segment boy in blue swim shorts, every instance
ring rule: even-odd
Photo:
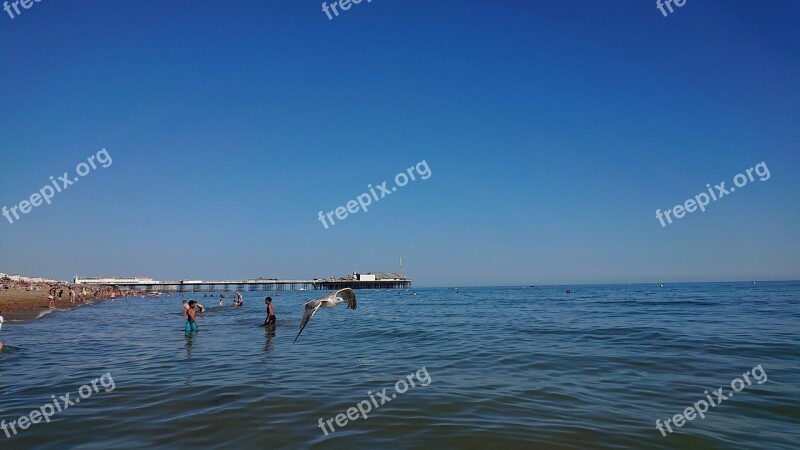
[[[187,332],[198,331],[198,326],[195,320],[197,314],[195,308],[198,302],[191,300],[188,304],[189,308],[186,311],[186,317],[187,319],[185,327],[185,331]]]

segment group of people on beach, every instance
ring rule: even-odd
[[[183,314],[186,319],[185,328],[185,332],[190,333],[198,330],[198,325],[196,320],[198,317],[202,318],[206,308],[201,304],[195,300],[186,301],[185,298],[182,302],[183,310]],[[266,315],[264,322],[264,326],[274,326],[276,322],[276,317],[274,308],[272,304],[272,298],[268,295],[265,299]],[[238,307],[243,306],[243,297],[241,293],[237,291],[233,306]],[[225,299],[220,294],[220,306],[224,305],[223,300]]]
[[[113,300],[119,295],[123,295],[123,293],[117,289],[107,288],[90,289],[82,288],[79,291],[77,287],[70,286],[66,286],[69,303],[74,304],[79,298],[82,302],[91,296],[96,299],[104,299],[109,298]],[[48,292],[48,309],[54,309],[57,301],[61,301],[63,295],[65,290],[65,286],[55,285],[50,285]]]
[[[7,291],[14,289],[28,291],[48,290],[48,309],[55,309],[56,303],[61,301],[66,292],[70,303],[75,303],[79,299],[82,301],[91,296],[97,299],[108,298],[113,298],[120,291],[106,287],[91,290],[73,285],[55,284],[33,283],[29,282],[4,280],[1,288]]]

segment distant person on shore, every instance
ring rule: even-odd
[[[55,296],[57,291],[55,287],[51,287],[49,291],[48,299],[49,301],[48,309],[54,309],[55,307]]]
[[[75,303],[76,294],[74,290],[71,287],[69,290],[70,303]]]
[[[196,315],[197,313],[195,309],[197,302],[193,300],[188,302],[186,313],[186,319],[187,319],[185,327],[185,331],[187,332],[198,331],[198,326],[196,322]]]
[[[272,305],[272,300],[270,296],[266,296],[265,303],[267,312],[264,324],[265,326],[274,325],[276,322],[276,317],[274,309]]]

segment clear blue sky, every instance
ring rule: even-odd
[[[65,278],[75,275],[146,275],[159,278],[309,277],[396,270],[399,255],[417,286],[793,279],[800,278],[800,5],[798,1],[691,0],[665,19],[651,1],[365,1],[329,22],[317,1],[41,1],[13,19],[0,10],[0,132],[0,206],[12,207],[105,146],[114,164],[95,171],[11,225],[0,216],[0,271]],[[410,185],[326,230],[317,219],[318,210],[329,211],[421,160],[427,161],[433,176]],[[772,178],[754,183],[662,229],[654,211],[667,209],[738,173],[765,160]]]

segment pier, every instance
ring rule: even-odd
[[[378,279],[374,276],[368,276],[337,279],[336,278],[303,280],[259,279],[227,281],[182,280],[178,281],[158,281],[147,278],[123,278],[109,277],[83,278],[75,277],[74,282],[78,284],[111,286],[117,289],[126,290],[133,290],[175,292],[224,292],[247,291],[278,291],[301,290],[336,290],[345,288],[358,289],[408,289],[411,285],[411,280],[406,278],[388,278]]]

